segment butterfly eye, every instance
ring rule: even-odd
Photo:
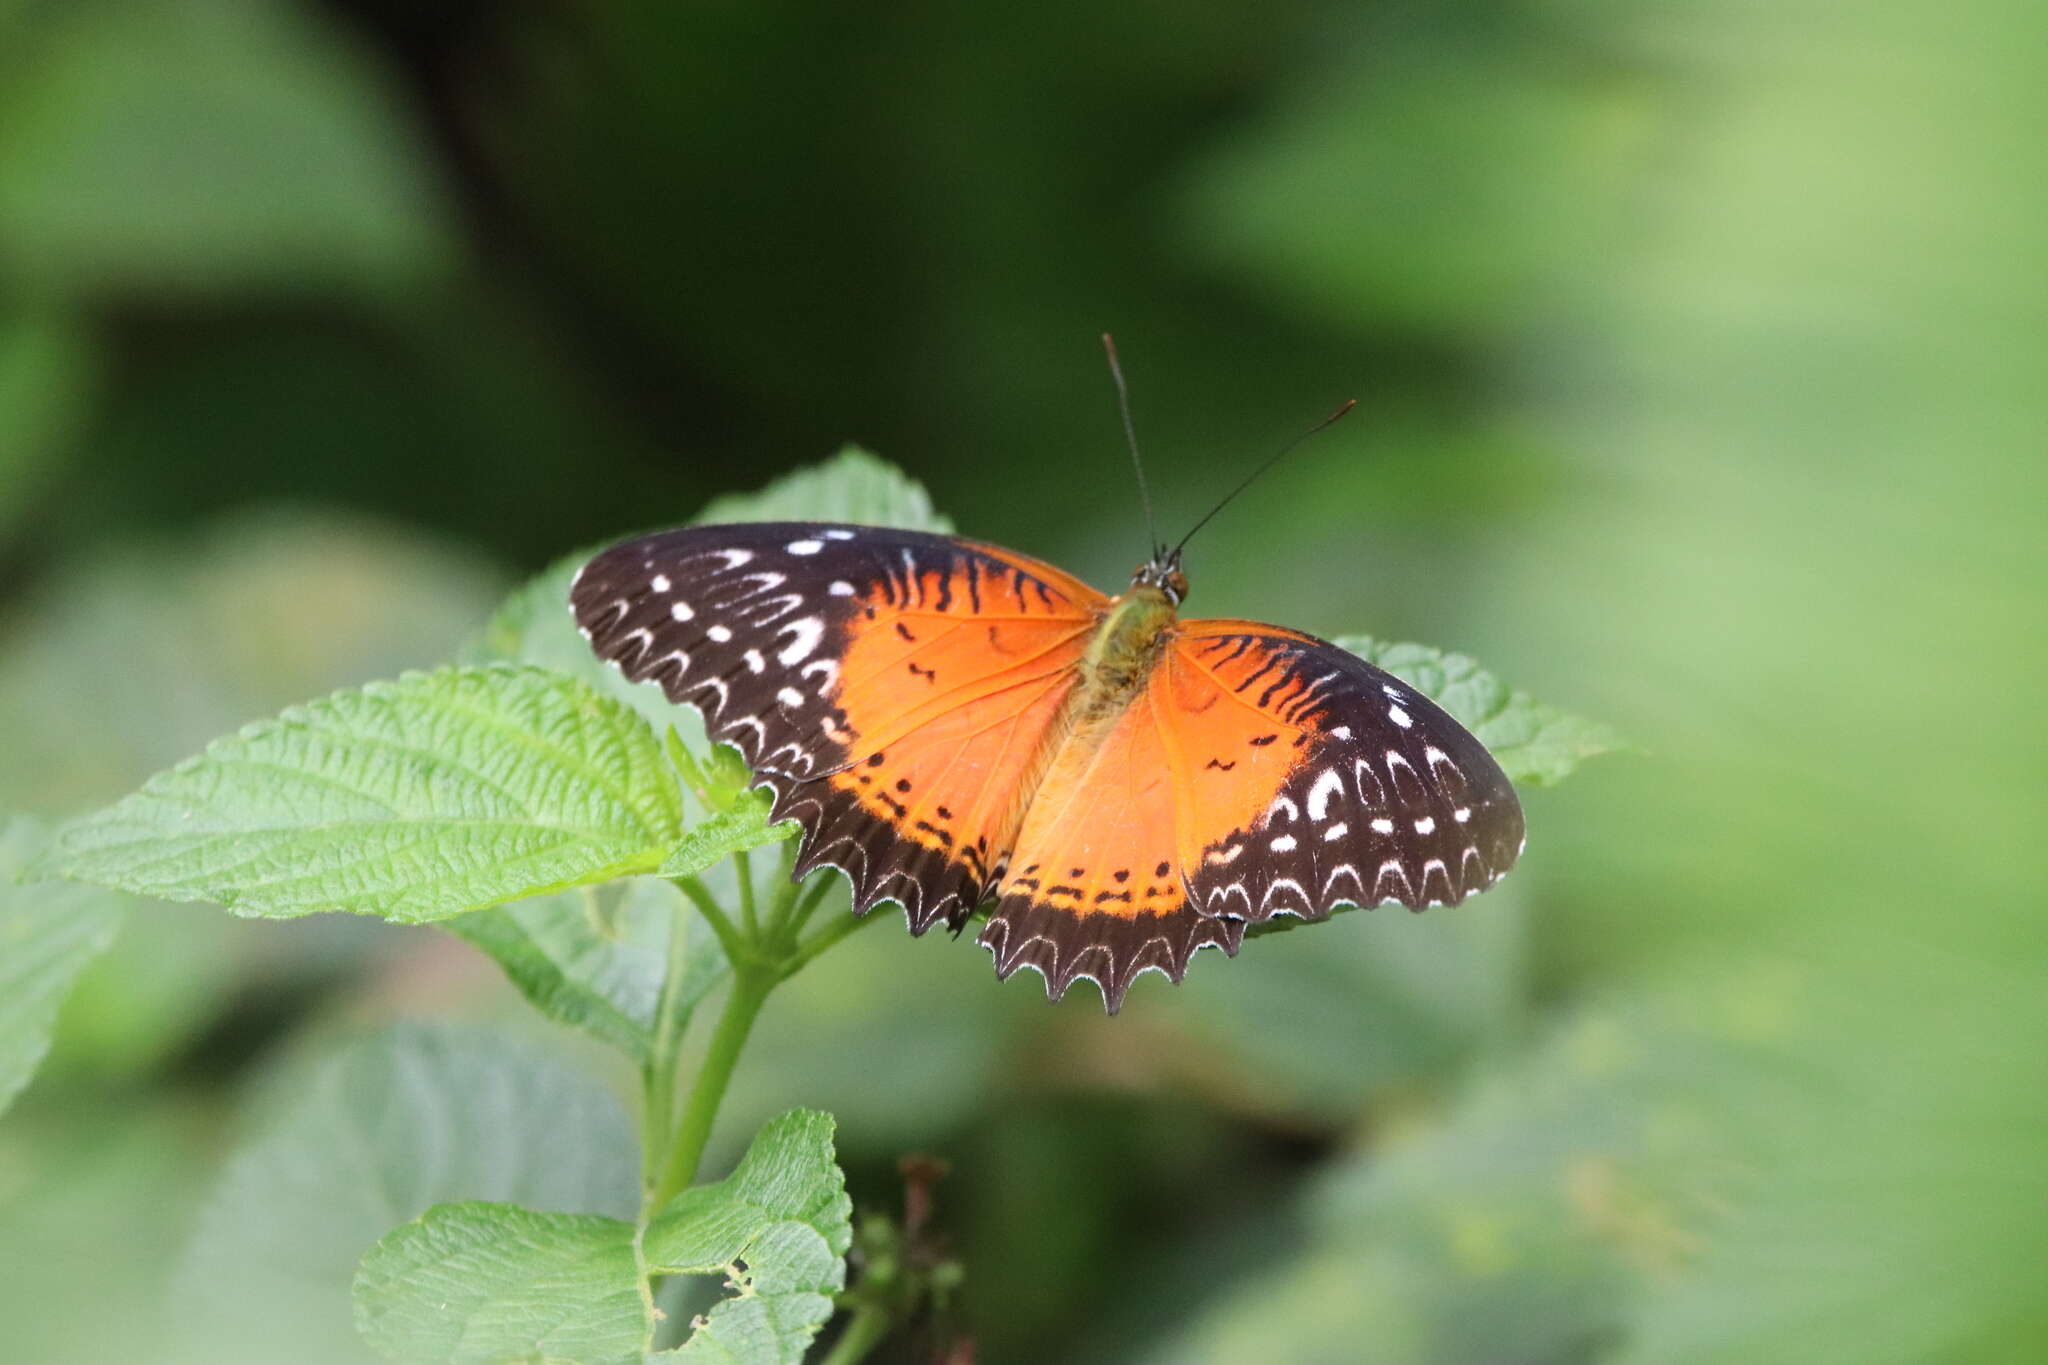
[[[1164,587],[1176,605],[1185,599],[1188,589],[1188,581],[1184,573],[1175,568],[1166,575]]]

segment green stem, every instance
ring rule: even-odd
[[[734,961],[732,987],[674,1135],[660,1178],[649,1194],[643,1211],[650,1218],[693,1182],[736,1063],[766,997],[787,973],[758,964]]]
[[[750,940],[756,943],[762,942],[761,927],[757,912],[755,890],[748,852],[739,849],[733,856],[739,892],[741,919]]]
[[[736,963],[746,955],[746,943],[723,909],[698,877],[691,875],[672,879],[709,923],[724,950],[728,960]]]
[[[872,1303],[862,1305],[855,1310],[845,1329],[820,1365],[851,1365],[864,1359],[887,1335],[892,1325],[891,1314]]]
[[[668,1152],[675,1122],[675,1088],[678,1068],[677,1055],[688,1023],[679,1003],[687,965],[688,911],[678,906],[670,926],[665,972],[659,994],[650,1056],[643,1071],[643,1196],[656,1186],[664,1153]]]
[[[818,876],[812,884],[805,888],[800,900],[795,903],[787,925],[787,931],[792,938],[799,934],[815,913],[831,889],[834,880],[829,876]]]

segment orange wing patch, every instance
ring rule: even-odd
[[[1174,850],[1177,863],[1191,877],[1206,864],[1222,864],[1242,855],[1241,851],[1211,847],[1219,832],[1245,827],[1266,818],[1290,773],[1299,765],[1313,734],[1296,704],[1307,692],[1300,680],[1276,675],[1270,655],[1227,637],[1205,638],[1182,629],[1155,669],[1148,695],[1178,793]]]
[[[1060,746],[1028,810],[997,908],[979,939],[994,953],[999,977],[1028,966],[1042,973],[1055,999],[1082,975],[1097,981],[1110,1012],[1116,1012],[1133,979],[1147,969],[1158,969],[1178,982],[1196,948],[1215,944],[1234,954],[1241,939],[1242,924],[1200,916],[1188,908],[1176,850],[1175,776],[1148,698],[1142,695],[1128,709],[1090,731],[1076,732]]]
[[[903,902],[914,933],[942,918],[961,924],[1007,865],[1029,798],[1056,747],[1055,723],[1073,687],[1102,596],[1058,571],[988,547],[972,546],[950,564],[929,564],[905,555],[902,574],[885,576],[855,595],[832,697],[836,709],[831,736],[844,750],[846,763],[777,804],[813,829],[800,870],[831,863],[854,877],[860,910],[884,898]]]

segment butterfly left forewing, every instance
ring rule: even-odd
[[[687,527],[630,541],[599,554],[579,575],[570,595],[575,615],[595,650],[634,680],[657,682],[671,699],[701,711],[710,738],[735,746],[776,799],[770,815],[802,825],[799,876],[827,864],[852,879],[857,912],[888,898],[904,904],[913,929],[963,920],[1001,869],[1023,815],[1022,792],[1032,783],[1102,599],[1095,591],[1046,565],[979,543],[916,532],[806,522]]]
[[[1326,642],[1295,632],[1243,621],[1184,621],[1150,688],[1172,748],[1180,754],[1179,857],[1198,911],[1257,923],[1283,913],[1320,920],[1338,906],[1398,903],[1417,909],[1458,902],[1494,884],[1512,865],[1522,849],[1524,818],[1511,784],[1482,744],[1449,715],[1405,682]]]

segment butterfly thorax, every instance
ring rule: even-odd
[[[1176,603],[1169,591],[1159,585],[1140,581],[1125,593],[1111,600],[1081,662],[1081,682],[1075,697],[1073,721],[1079,726],[1121,715],[1146,684],[1178,620]]]

